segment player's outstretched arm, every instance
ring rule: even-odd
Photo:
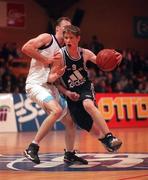
[[[39,61],[46,65],[47,63],[47,65],[52,63],[52,60],[46,56],[42,55],[39,51],[39,48],[48,44],[51,42],[52,38],[50,34],[45,33],[43,34],[42,34],[38,36],[35,38],[31,39],[23,45],[22,50],[22,52],[26,55]]]
[[[96,63],[96,56],[93,52],[88,49],[83,49],[83,53],[84,61],[87,62],[88,60],[94,63],[95,65]]]

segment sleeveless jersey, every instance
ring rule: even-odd
[[[35,84],[42,85],[46,83],[47,83],[48,75],[50,71],[50,67],[47,65],[45,65],[39,61],[33,58],[32,58],[29,71],[26,82],[26,84]],[[41,47],[40,49],[39,47],[39,52],[43,55],[47,57],[53,56],[55,52],[57,52],[60,48],[60,46],[55,36],[51,35],[52,36],[52,40],[50,44],[49,42],[49,45]]]
[[[83,53],[81,48],[78,48],[79,58],[77,59],[73,59],[68,53],[66,47],[60,48],[63,55],[64,62],[66,66],[65,72],[64,73],[62,77],[61,76],[61,81],[64,86],[68,89],[74,92],[74,91],[77,92],[89,90],[91,89],[91,83],[88,77],[87,69],[83,58]]]

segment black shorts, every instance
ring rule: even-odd
[[[91,117],[84,108],[83,104],[83,100],[87,99],[91,99],[94,100],[94,96],[92,92],[90,91],[83,91],[85,92],[81,92],[79,101],[71,101],[69,98],[67,101],[69,110],[72,117],[74,121],[80,128],[84,129],[89,132],[91,130],[93,123],[93,121]]]

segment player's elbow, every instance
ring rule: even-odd
[[[27,53],[28,49],[28,45],[26,44],[24,44],[21,49],[21,50],[25,55]]]
[[[29,41],[23,45],[21,51],[22,49],[22,52],[26,54],[27,53],[30,51],[32,51],[33,48],[34,50],[34,44],[31,40]]]
[[[25,45],[23,45],[21,49],[22,52],[25,53]]]

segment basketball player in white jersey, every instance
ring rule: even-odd
[[[70,19],[66,17],[62,17],[57,20],[56,28],[56,32],[55,36],[50,34],[45,33],[40,35],[35,38],[28,41],[22,48],[22,52],[32,58],[29,73],[27,77],[26,84],[26,91],[28,95],[31,99],[42,107],[49,115],[43,122],[31,144],[29,146],[24,152],[25,157],[37,164],[39,164],[40,160],[38,156],[39,146],[40,141],[43,139],[48,132],[53,126],[57,119],[62,119],[61,121],[65,126],[66,130],[65,137],[66,147],[64,159],[65,162],[73,162],[78,161],[84,164],[88,163],[87,161],[75,155],[75,151],[73,151],[75,134],[75,127],[73,122],[70,118],[70,116],[67,118],[63,118],[67,112],[67,103],[65,99],[61,97],[56,87],[52,84],[47,83],[48,76],[52,68],[53,60],[52,58],[60,48],[63,44],[63,30],[66,25],[70,25],[71,23]],[[64,72],[64,68],[59,70],[56,74],[56,78]],[[50,82],[54,82],[54,77],[51,76]],[[58,61],[58,59],[54,59],[54,61]]]

